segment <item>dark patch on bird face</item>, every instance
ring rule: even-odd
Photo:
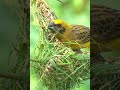
[[[53,33],[55,33],[55,29],[54,25],[56,25],[52,22],[48,25],[48,29]]]
[[[54,22],[52,22],[48,25],[48,29],[51,30],[52,33],[56,33],[57,32],[61,33],[61,34],[65,32],[65,28],[60,24],[54,24]]]

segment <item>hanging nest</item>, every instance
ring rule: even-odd
[[[34,68],[37,68],[38,70],[39,76],[40,74],[39,82],[43,82],[45,86],[49,88],[49,90],[67,90],[77,84],[80,84],[81,81],[89,78],[89,53],[88,51],[86,55],[85,53],[87,52],[84,52],[80,55],[81,59],[77,57],[76,53],[71,50],[70,48],[66,47],[56,38],[55,38],[54,34],[50,33],[47,29],[48,24],[53,20],[58,18],[57,17],[54,12],[53,12],[45,1],[46,0],[31,0],[31,6],[30,4],[31,10],[31,16],[33,16],[33,23],[35,27],[39,30],[39,41],[36,48],[35,49],[34,56],[36,57],[33,59],[31,59],[31,63],[30,66]]]

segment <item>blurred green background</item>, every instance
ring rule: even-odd
[[[101,5],[109,7],[120,10],[120,0],[90,0],[90,3],[93,4]]]
[[[50,7],[56,14],[58,17],[58,18],[63,20],[69,24],[73,24],[84,25],[89,27],[90,25],[90,1],[88,0],[60,0],[64,2],[63,3],[56,0],[46,0],[46,1]]]
[[[8,72],[8,71],[10,67],[8,64],[8,57],[10,52],[12,48],[12,46],[11,42],[15,42],[16,44],[16,37],[18,29],[18,26],[16,22],[17,22],[18,18],[15,14],[16,7],[15,4],[11,3],[12,4],[9,4],[3,0],[1,0],[0,3],[0,11],[3,13],[0,13],[0,70],[1,74],[3,72]],[[16,58],[14,57],[10,58],[12,59]]]

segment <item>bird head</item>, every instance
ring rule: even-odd
[[[64,21],[57,19],[55,20],[54,20],[51,22],[50,23],[48,26],[48,29],[53,33],[61,33],[61,34],[65,32],[65,30],[69,27]]]

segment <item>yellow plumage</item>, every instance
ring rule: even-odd
[[[55,33],[57,38],[63,43],[67,46],[72,48],[74,50],[80,50],[80,48],[90,48],[90,33],[89,28],[81,25],[69,25],[63,21],[58,19],[59,20],[54,20],[48,25],[48,29],[52,31],[54,33]]]

